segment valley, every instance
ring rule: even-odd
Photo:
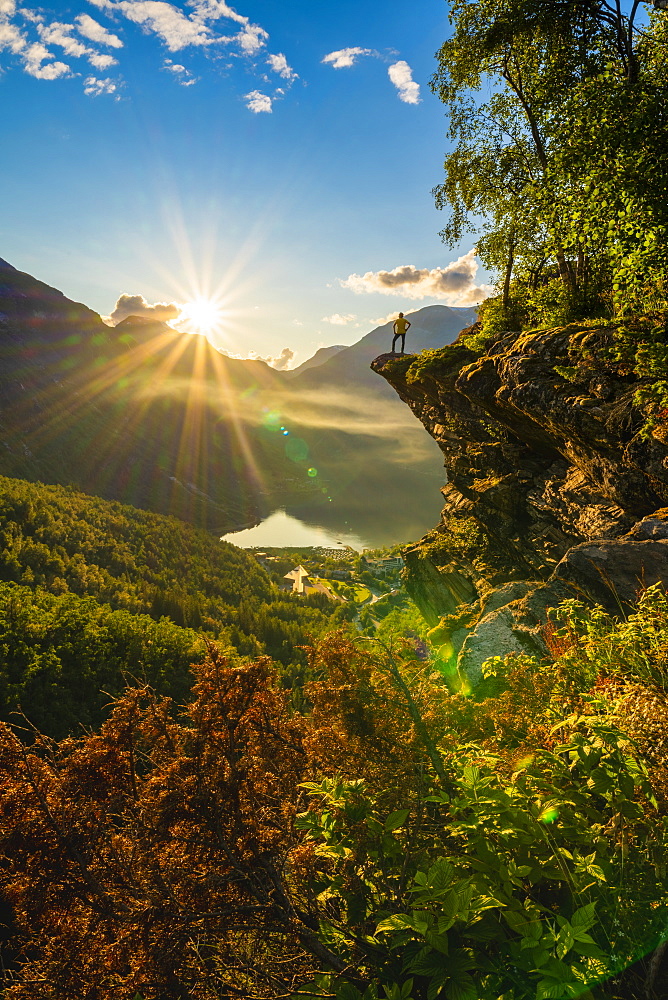
[[[276,371],[263,362],[232,359],[215,350],[203,336],[180,334],[163,324],[129,316],[115,327],[106,326],[97,314],[5,263],[0,268],[0,473],[74,487],[86,492],[179,517],[220,535],[256,524],[278,508],[336,531],[355,530],[373,545],[414,537],[429,526],[439,501],[438,451],[394,395],[369,369],[369,363],[389,337],[388,325],[370,333],[354,346],[323,355],[322,363],[293,373]],[[414,313],[411,334],[416,349],[449,343],[474,316],[472,311],[433,306]]]

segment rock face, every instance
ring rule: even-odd
[[[513,651],[540,652],[544,647],[541,631],[549,608],[568,596],[601,603],[613,613],[629,611],[642,587],[658,581],[668,584],[668,435],[663,424],[644,432],[647,415],[635,399],[641,383],[629,364],[617,360],[613,346],[614,326],[572,325],[558,329],[506,334],[481,346],[475,327],[463,332],[458,342],[439,351],[410,356],[381,355],[370,366],[393,386],[439,445],[444,456],[447,479],[441,523],[404,554],[408,590],[432,626],[465,604],[476,610],[471,629],[452,632],[453,645],[460,645],[459,667],[473,679],[485,657]]]

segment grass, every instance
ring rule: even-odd
[[[318,582],[331,592],[347,600],[357,604],[362,604],[370,600],[372,596],[370,589],[363,584],[355,581],[346,582],[318,577],[316,578]]]

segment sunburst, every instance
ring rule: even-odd
[[[221,332],[225,322],[224,310],[214,298],[198,297],[183,304],[181,313],[176,324],[177,328],[185,332],[203,335],[210,339]]]

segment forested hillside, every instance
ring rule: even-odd
[[[19,703],[33,722],[60,736],[81,724],[99,721],[109,693],[117,693],[123,687],[123,673],[145,679],[163,693],[182,697],[190,685],[189,664],[202,658],[206,638],[240,656],[272,655],[288,685],[302,672],[306,657],[299,647],[342,615],[322,597],[298,599],[279,591],[256,560],[246,552],[174,518],[157,515],[62,488],[0,477],[0,577],[2,581],[0,713],[4,719]]]

